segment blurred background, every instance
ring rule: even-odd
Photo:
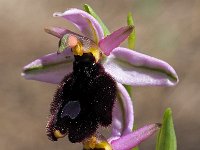
[[[1,72],[0,85],[0,149],[3,150],[56,150],[81,150],[81,144],[72,144],[68,142],[67,138],[54,142],[48,140],[45,133],[45,128],[49,111],[49,104],[51,103],[52,97],[57,86],[41,82],[24,80],[20,75],[23,66],[37,58],[43,55],[57,50],[58,40],[54,37],[46,34],[43,30],[45,26],[64,26],[74,31],[78,31],[72,25],[64,20],[57,18],[53,18],[52,14],[57,11],[63,11],[70,7],[82,8],[84,3],[90,4],[106,24],[112,32],[122,26],[126,25],[126,16],[129,11],[133,13],[135,22],[137,38],[135,50],[164,60],[174,67],[178,74],[180,79],[179,85],[172,87],[133,87],[135,115],[135,121],[138,127],[140,127],[148,123],[161,122],[164,110],[168,107],[172,108],[179,150],[195,150],[200,149],[200,119],[199,115],[200,111],[199,107],[200,99],[200,81],[199,77],[200,69],[200,0],[107,0],[9,0],[0,0],[0,68]],[[141,150],[155,150],[156,135],[139,145]],[[127,46],[125,42],[122,46]]]

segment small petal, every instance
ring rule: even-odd
[[[104,34],[102,29],[100,25],[96,19],[92,16],[86,12],[85,11],[73,8],[68,10],[63,13],[57,12],[53,14],[53,16],[57,17],[62,17],[73,23],[86,37],[88,37],[96,42],[96,43],[104,37]]]
[[[132,132],[134,121],[134,116],[133,105],[130,97],[124,86],[122,84],[118,83],[118,96],[117,100],[113,109],[112,126],[112,131],[110,139],[108,141],[119,138],[120,136],[128,134]]]
[[[132,26],[125,26],[127,27],[123,27],[117,30],[106,37],[99,42],[99,46],[104,54],[108,56],[109,54],[110,56],[110,54],[114,48],[118,47],[130,34],[133,31],[134,27]]]
[[[135,147],[143,141],[149,137],[159,129],[160,125],[161,124],[150,124],[152,125],[147,125],[133,132],[121,137],[121,138],[118,139],[111,142],[111,143],[113,150],[128,150]]]
[[[49,54],[42,57],[32,62],[24,67],[22,75],[24,78],[32,80],[36,80],[45,82],[52,83],[56,84],[61,82],[65,75],[73,71],[72,70],[73,60],[74,58],[72,54],[70,49],[66,49],[68,50],[62,51],[64,52],[59,54],[55,53]]]
[[[135,86],[157,85],[158,86],[172,86],[178,83],[178,77],[175,71],[170,65],[163,61],[150,56],[139,53],[126,48],[119,47],[115,49],[114,49],[110,56],[103,62],[106,72],[110,73],[119,83]]]
[[[47,33],[57,37],[60,38],[61,38],[66,34],[70,34],[79,35],[67,29],[60,27],[47,27],[43,30],[45,30],[46,33],[47,31]]]

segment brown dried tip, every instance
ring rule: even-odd
[[[54,27],[45,27],[44,30],[46,33],[50,34],[59,38],[61,38],[61,35],[54,30]]]
[[[162,124],[160,123],[156,123],[157,127],[160,128],[162,127]]]

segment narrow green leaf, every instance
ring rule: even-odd
[[[157,140],[156,146],[156,150],[177,150],[177,146],[176,137],[175,131],[173,123],[172,112],[170,108],[167,108],[165,111],[163,118],[162,126],[158,135]]]
[[[88,4],[84,4],[84,10],[91,15],[96,19],[97,19],[97,20],[100,24],[104,32],[104,36],[106,36],[110,34],[109,30],[108,29],[101,19],[100,18]]]
[[[135,40],[135,28],[134,28],[132,33],[129,35],[128,40],[128,47],[129,49],[133,49],[135,45],[134,38]],[[132,19],[132,15],[130,12],[127,17],[127,24],[130,25],[134,25],[133,18]],[[132,88],[133,87],[126,85],[125,86],[125,87],[132,99],[132,92],[131,94]]]
[[[134,49],[135,47],[136,36],[135,27],[133,31],[129,36],[128,41],[128,45],[129,49]],[[127,18],[127,24],[129,25],[133,25],[134,27],[134,21],[132,15],[131,11],[130,13],[129,11]]]
[[[129,35],[128,40],[128,48],[130,49],[134,49],[135,47],[135,28],[134,28],[132,33]],[[132,15],[130,12],[127,17],[127,24],[129,25],[133,25],[134,27],[134,22],[132,16]],[[125,87],[129,94],[132,99],[133,99],[132,91],[132,87],[128,85],[125,85]],[[131,150],[139,150],[139,147],[136,147]],[[136,128],[136,125],[135,124],[133,130],[137,129]]]

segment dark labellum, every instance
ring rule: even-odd
[[[50,111],[50,117],[49,121],[47,125],[47,134],[50,140],[56,141],[57,139],[54,134],[54,130],[59,130],[62,135],[68,134],[69,140],[74,143],[77,142],[81,142],[95,133],[99,125],[104,126],[109,126],[112,121],[112,110],[116,97],[116,90],[117,92],[116,83],[110,75],[106,73],[103,67],[100,63],[95,63],[95,59],[92,54],[88,53],[81,56],[75,56],[75,60],[73,66],[73,72],[70,74],[65,76],[63,80],[60,84],[54,96]]]

